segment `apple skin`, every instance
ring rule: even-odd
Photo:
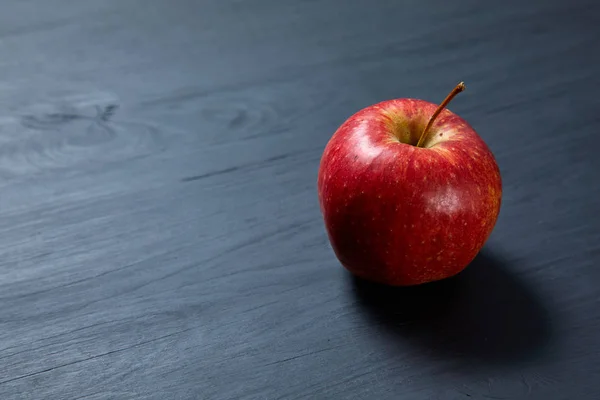
[[[423,147],[415,147],[420,135],[438,106],[419,99],[393,99],[369,106],[354,114],[339,127],[325,147],[320,164],[317,184],[320,207],[329,239],[336,256],[344,267],[353,274],[364,279],[392,286],[416,285],[444,279],[458,274],[475,258],[494,228],[500,211],[502,191],[500,172],[493,154],[472,127],[462,118],[446,109],[441,112],[429,130]]]

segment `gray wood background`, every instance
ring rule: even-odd
[[[599,212],[600,80],[600,5],[597,1],[361,0],[336,1],[48,0],[4,0],[0,12],[0,399],[557,399],[600,399],[600,223]],[[503,210],[493,235],[475,263],[453,281],[418,289],[382,290],[352,279],[339,265],[328,244],[317,204],[316,177],[321,151],[338,125],[360,108],[388,98],[413,97],[439,102],[460,79],[469,87],[450,107],[473,125],[496,155],[504,180]]]

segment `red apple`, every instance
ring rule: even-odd
[[[500,172],[494,157],[486,144],[465,120],[445,108],[452,98],[465,88],[461,81],[440,106],[419,99],[396,99],[382,102],[360,110],[341,125],[329,141],[322,156],[318,177],[318,197],[328,236],[335,254],[343,266],[356,276],[372,281],[395,286],[416,285],[447,278],[460,272],[471,262],[483,246],[493,229],[500,211],[502,188]]]

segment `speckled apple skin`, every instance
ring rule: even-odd
[[[417,99],[396,99],[375,104],[356,113],[340,126],[327,144],[321,159],[318,177],[318,197],[328,236],[335,254],[343,266],[352,273],[365,279],[393,286],[417,285],[450,277],[462,271],[474,258],[483,246],[495,226],[501,208],[502,186],[500,173],[496,160],[486,144],[465,120],[446,109],[438,117],[429,132],[423,148],[414,146],[437,105]]]

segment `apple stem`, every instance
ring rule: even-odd
[[[438,107],[431,117],[428,123],[422,133],[417,143],[416,147],[423,147],[423,143],[424,143],[427,136],[427,132],[433,124],[435,120],[438,116],[448,104],[457,94],[461,92],[466,88],[464,82],[459,82],[456,86],[447,96],[443,101]]]

